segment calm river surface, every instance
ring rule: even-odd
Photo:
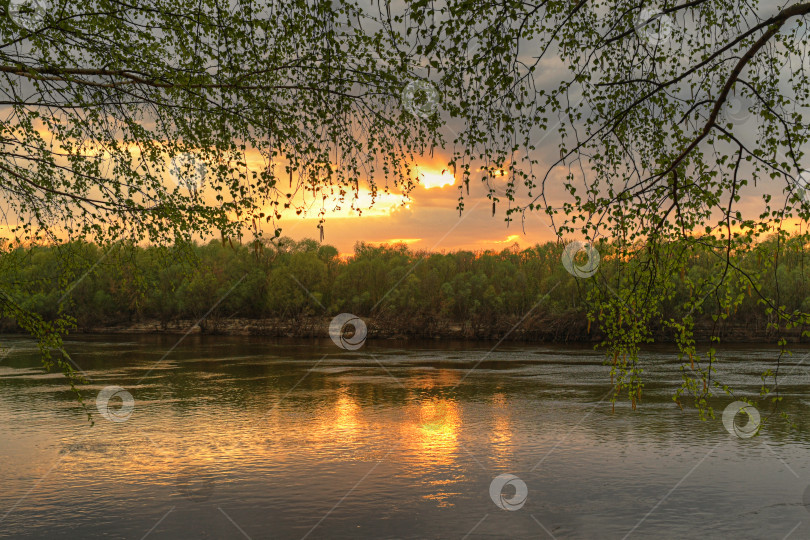
[[[783,406],[798,426],[791,430],[778,414],[771,416],[757,437],[742,439],[727,432],[719,416],[732,397],[713,402],[718,418],[702,421],[693,409],[680,410],[670,398],[681,376],[679,363],[670,348],[651,349],[644,355],[648,384],[639,410],[602,400],[611,385],[602,356],[588,347],[504,344],[487,356],[492,344],[370,342],[358,351],[343,351],[330,342],[190,336],[173,350],[177,336],[104,336],[68,341],[68,349],[91,382],[81,390],[96,423],[92,427],[61,376],[42,373],[33,343],[22,339],[2,340],[12,351],[0,361],[0,538],[109,538],[585,538],[810,538],[809,492],[810,476],[810,356],[800,349],[781,366]],[[775,356],[768,348],[732,347],[720,351],[725,363],[717,375],[746,395],[757,395],[758,375]],[[121,386],[134,397],[129,417],[117,397],[110,400],[111,421],[98,414],[95,397],[107,386]],[[505,486],[491,498],[491,483],[502,473]],[[763,420],[770,415],[767,403],[759,401]]]

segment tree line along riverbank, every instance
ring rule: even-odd
[[[68,315],[74,326],[72,332],[156,332],[183,333],[203,319],[193,331],[211,334],[328,337],[329,320],[344,311],[366,319],[370,338],[440,338],[497,340],[598,342],[602,337],[598,322],[588,323],[588,279],[613,280],[608,256],[598,275],[585,279],[572,276],[561,262],[563,246],[553,243],[500,251],[432,253],[411,250],[405,244],[375,246],[358,242],[353,255],[342,258],[334,247],[311,240],[295,241],[283,238],[276,243],[242,245],[225,242],[164,247],[121,245],[103,248],[87,243],[35,246],[7,253],[2,259],[4,287],[22,306],[48,320]],[[726,341],[771,341],[778,336],[769,325],[772,316],[751,294],[734,313],[720,319],[712,315],[712,297],[707,297],[695,318],[695,338],[704,340],[713,334]],[[778,274],[786,309],[810,311],[810,288],[804,274],[804,251],[793,257],[783,257],[773,271]],[[690,292],[685,286],[671,300],[673,317]],[[657,341],[671,341],[671,331],[663,325],[652,329]],[[697,259],[689,273],[714,272],[712,264]],[[9,318],[0,320],[0,329],[5,332],[20,331]],[[800,326],[779,334],[798,341],[804,328]],[[68,259],[73,267],[71,279],[58,282]]]

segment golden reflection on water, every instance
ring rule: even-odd
[[[454,387],[462,380],[463,374],[456,370],[442,369],[437,370],[424,373],[419,373],[411,375],[406,382],[408,387],[423,389],[429,389],[437,387],[442,387],[449,388]]]
[[[508,410],[506,398],[503,393],[496,393],[491,397],[492,404],[491,409],[493,416],[493,429],[489,432],[489,437],[491,452],[491,457],[498,466],[504,466],[510,462],[512,457],[512,443],[513,435],[512,422]]]
[[[125,430],[119,425],[100,424],[86,442],[67,449],[64,461],[64,468],[78,473],[92,463],[100,479],[124,476],[149,477],[154,484],[161,484],[180,494],[210,491],[207,483],[229,470],[243,467],[248,463],[277,468],[293,467],[300,459],[331,459],[374,460],[383,459],[389,449],[406,461],[414,474],[424,475],[425,499],[434,500],[438,506],[452,506],[456,493],[454,489],[463,474],[457,467],[464,452],[459,441],[462,427],[462,413],[458,401],[438,396],[421,398],[414,395],[400,407],[377,413],[352,394],[350,387],[340,387],[329,402],[307,409],[288,407],[212,419],[204,414],[188,416],[168,430],[148,421],[127,423]],[[502,415],[497,418],[493,444],[511,437],[509,419]],[[380,441],[379,445],[368,443],[372,437]]]
[[[461,480],[463,475],[452,467],[457,463],[460,450],[459,436],[461,427],[461,416],[458,403],[449,399],[437,397],[411,403],[407,406],[400,432],[403,451],[408,456],[412,470],[420,471],[427,493],[422,495],[422,499],[432,501],[439,507],[450,507],[454,505],[453,501],[460,493],[452,488]]]
[[[444,398],[434,398],[410,403],[406,408],[406,413],[400,430],[402,446],[408,454],[414,456],[418,465],[433,466],[440,464],[449,464],[455,461],[458,448],[458,438],[461,425],[461,417],[458,405],[455,401]]]
[[[364,423],[361,417],[361,408],[356,399],[349,394],[346,388],[341,388],[339,392],[338,398],[334,405],[333,409],[326,414],[326,419],[318,423],[318,428],[317,432],[332,439],[337,435],[345,441],[347,440],[351,441],[356,440],[362,429]]]

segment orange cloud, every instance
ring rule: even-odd
[[[493,240],[491,241],[485,240],[481,242],[500,244],[510,244],[518,242],[521,238],[521,235],[514,234],[509,236],[504,240]]]
[[[410,244],[420,242],[423,240],[420,238],[397,238],[393,239],[386,240],[380,243],[387,244],[399,244],[401,243],[406,244]]]

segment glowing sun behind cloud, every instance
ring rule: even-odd
[[[426,189],[440,188],[453,185],[455,183],[455,179],[452,173],[448,170],[438,171],[429,170],[427,171],[420,172],[419,176],[421,185]]]

